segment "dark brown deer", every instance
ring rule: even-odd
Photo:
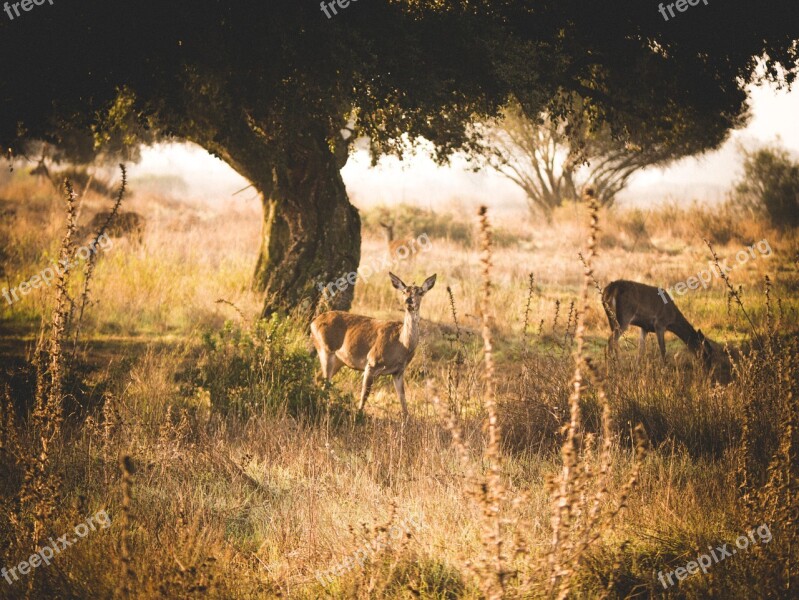
[[[682,340],[693,353],[702,358],[706,368],[711,366],[713,351],[711,343],[700,330],[696,330],[683,315],[665,290],[652,286],[632,281],[617,280],[607,284],[602,293],[603,303],[612,332],[609,338],[609,351],[618,354],[618,339],[631,324],[641,329],[639,344],[639,360],[643,357],[647,335],[653,331],[656,335],[661,355],[665,362],[666,357],[665,332],[670,331]]]
[[[143,216],[138,213],[131,211],[119,211],[111,220],[106,230],[107,236],[120,238],[127,237],[131,242],[138,243],[142,242],[145,226],[145,220]],[[108,211],[101,211],[96,214],[88,225],[83,228],[84,235],[95,235],[104,226],[112,212]]]

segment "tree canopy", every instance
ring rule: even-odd
[[[786,149],[776,145],[772,145],[749,151],[743,149],[744,161],[744,170],[743,177],[734,187],[732,200],[735,206],[760,215],[765,214],[776,227],[785,228],[799,226],[799,164]]]
[[[545,110],[554,118],[569,117],[574,97],[580,97],[590,119],[607,124],[614,136],[644,147],[659,144],[713,147],[746,118],[745,86],[754,79],[758,57],[765,57],[765,78],[793,81],[797,71],[797,14],[792,0],[714,2],[664,23],[655,3],[623,0],[598,3],[573,0],[359,0],[329,19],[316,1],[296,0],[142,0],[88,0],[81,3],[47,3],[10,20],[0,13],[0,47],[4,59],[0,90],[0,143],[15,150],[32,137],[58,145],[70,130],[90,131],[100,142],[107,133],[134,133],[133,123],[157,137],[170,136],[195,142],[224,159],[263,193],[265,208],[264,240],[255,280],[266,295],[265,311],[319,299],[312,280],[338,277],[358,267],[360,235],[357,212],[350,206],[338,171],[346,160],[348,140],[367,135],[373,155],[402,152],[408,142],[422,137],[433,143],[438,160],[474,146],[472,122],[496,116],[512,94],[530,116]],[[349,124],[355,134],[346,139],[339,131]],[[351,300],[351,292],[340,295],[343,307]]]

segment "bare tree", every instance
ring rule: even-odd
[[[674,154],[662,148],[641,149],[613,138],[608,127],[594,129],[585,123],[567,123],[562,120],[557,121],[544,114],[535,119],[528,117],[519,104],[511,102],[501,117],[481,130],[485,158],[489,165],[523,189],[527,196],[531,211],[543,213],[549,219],[553,210],[567,201],[582,198],[584,188],[591,187],[600,204],[610,205],[635,172],[645,167],[670,160]]]

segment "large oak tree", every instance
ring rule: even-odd
[[[757,57],[766,56],[767,77],[776,78],[782,68],[792,80],[797,68],[797,22],[794,0],[773,0],[766,4],[740,0],[702,4],[665,22],[652,1],[518,0],[352,0],[328,19],[316,0],[86,0],[80,3],[55,0],[10,19],[0,12],[0,144],[15,149],[31,138],[58,144],[65,131],[79,129],[101,135],[133,116],[155,134],[193,141],[225,160],[262,192],[264,207],[263,243],[254,280],[265,295],[265,312],[294,306],[304,298],[319,300],[313,281],[330,281],[358,268],[361,230],[357,211],[349,203],[340,173],[348,152],[348,139],[368,135],[374,156],[399,152],[421,136],[434,144],[437,159],[472,148],[472,122],[496,116],[509,97],[515,97],[530,116],[545,110],[555,118],[567,117],[576,94],[590,119],[609,124],[614,135],[644,147],[653,143],[712,147],[743,120],[746,110],[744,86],[753,79]],[[334,298],[339,308],[350,306],[352,287]],[[346,139],[340,132],[347,125],[356,134]]]

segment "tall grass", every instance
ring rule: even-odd
[[[60,361],[64,354],[63,318],[85,286],[78,280],[27,297],[24,305],[3,308],[3,322],[26,326],[0,339],[10,358],[0,371],[0,505],[0,566],[14,566],[34,553],[38,541],[62,534],[100,508],[107,509],[113,523],[11,585],[0,577],[0,597],[373,598],[791,597],[796,583],[799,462],[799,349],[797,345],[795,234],[764,229],[775,254],[679,300],[681,310],[728,347],[730,382],[721,385],[691,360],[636,364],[625,351],[618,363],[606,366],[603,353],[609,329],[594,290],[617,276],[669,284],[705,267],[712,255],[689,228],[690,212],[670,215],[671,228],[658,229],[658,215],[607,215],[576,206],[579,217],[534,230],[535,250],[495,244],[487,213],[458,223],[474,233],[475,247],[439,237],[409,270],[438,273],[448,289],[426,298],[421,345],[406,377],[413,421],[402,423],[391,384],[378,382],[366,418],[353,415],[359,375],[342,371],[330,386],[317,381],[304,327],[290,319],[255,320],[261,303],[245,288],[258,231],[235,234],[247,225],[246,210],[213,223],[224,242],[208,242],[205,224],[192,231],[175,225],[184,218],[165,198],[136,199],[165,219],[148,228],[142,247],[119,242],[114,254],[98,259],[82,331],[86,353],[72,365]],[[22,243],[3,266],[15,282],[37,271],[42,253],[65,244],[48,240],[74,220],[39,190],[41,206],[32,212],[16,199],[16,222],[0,232]],[[771,527],[772,539],[665,590],[656,575],[682,566],[710,545],[719,545],[764,522]],[[357,289],[357,311],[390,318],[401,314],[387,281],[377,276]],[[423,526],[319,581],[315,573],[331,571],[410,517]],[[646,231],[653,243],[627,250],[602,244],[598,218],[613,236]],[[43,352],[25,355],[26,335],[46,315]],[[109,330],[147,336],[142,344],[109,340]],[[365,237],[365,249],[384,247],[376,233]],[[230,305],[215,303],[220,296],[241,308],[235,322]],[[20,179],[14,183],[23,198],[33,185]],[[721,258],[737,248],[729,246],[712,245]],[[739,295],[726,313],[729,287]],[[616,229],[615,219],[630,219],[628,229]]]

